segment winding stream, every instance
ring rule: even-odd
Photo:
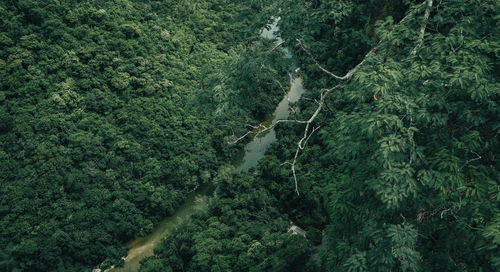
[[[121,272],[133,272],[138,271],[141,259],[153,255],[153,250],[160,241],[171,232],[183,221],[187,219],[196,212],[204,207],[213,189],[213,185],[207,183],[189,195],[182,206],[171,216],[164,219],[155,227],[152,233],[144,237],[140,237],[128,243],[129,250],[128,254],[125,258],[125,263],[123,267],[112,268],[106,271]],[[233,164],[239,171],[247,171],[248,169],[257,165],[258,160],[264,157],[265,150],[276,140],[276,134],[274,130],[269,131],[269,132],[253,138],[245,147],[244,152],[240,158],[236,160]],[[289,104],[297,101],[305,90],[302,85],[302,78],[291,78],[291,89],[278,105],[274,112],[263,124],[267,126],[274,123],[278,120],[288,118],[289,114]],[[280,19],[276,19],[269,27],[269,29],[264,29],[261,34],[265,38],[276,38],[278,43],[282,42],[281,38],[275,37],[275,33],[278,29],[277,24]],[[289,58],[291,55],[287,48],[284,48],[285,53]]]

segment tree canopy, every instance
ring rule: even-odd
[[[266,64],[266,73],[258,70],[263,61],[249,56],[261,54],[264,49],[257,32],[265,24],[257,21],[259,8],[250,1],[209,0],[205,1],[37,1],[0,1],[0,271],[81,271],[102,264],[108,267],[126,255],[127,249],[124,243],[135,236],[147,234],[160,219],[173,213],[190,191],[211,180],[220,165],[238,150],[221,140],[231,130],[223,125],[230,117],[237,130],[269,114],[283,93],[270,78],[280,79],[285,86],[288,79],[278,56]],[[219,74],[229,78],[221,91],[216,85],[222,82],[209,79]],[[233,76],[227,67],[239,67],[250,74]],[[231,98],[237,103],[223,104]]]
[[[267,156],[247,179],[254,180],[245,186],[221,185],[214,206],[224,206],[225,210],[210,210],[205,217],[195,218],[190,224],[212,231],[211,216],[219,216],[219,223],[227,219],[227,214],[241,215],[253,208],[259,208],[258,217],[248,217],[246,222],[253,225],[270,218],[282,218],[306,229],[306,236],[312,246],[321,240],[319,229],[324,231],[324,246],[317,255],[313,246],[304,252],[297,248],[295,254],[305,253],[300,262],[292,256],[275,259],[271,257],[288,252],[287,247],[275,249],[273,253],[254,261],[248,268],[241,268],[248,248],[228,258],[229,250],[214,250],[201,241],[191,240],[188,245],[196,250],[181,257],[183,269],[209,271],[250,271],[270,261],[274,266],[267,267],[268,271],[279,271],[284,268],[290,271],[496,271],[500,268],[499,249],[500,180],[499,145],[499,27],[498,16],[500,9],[499,1],[372,1],[338,0],[334,1],[279,1],[272,6],[280,18],[280,35],[299,61],[307,92],[299,104],[300,111],[296,120],[308,120],[318,108],[320,93],[325,105],[311,124],[316,130],[298,158],[296,166],[299,195],[294,194],[292,172],[286,163],[293,159],[298,143],[304,133],[304,122],[285,122],[276,127],[279,139]],[[171,235],[158,250],[158,256],[145,260],[143,271],[155,271],[153,264],[177,271],[172,258],[180,254],[164,248],[179,248],[177,235]],[[236,207],[232,204],[250,200],[257,191],[266,192],[277,200],[278,215],[257,203]],[[213,266],[199,266],[200,247],[203,252],[231,269],[224,270]],[[286,224],[277,229],[269,222],[259,230],[281,234],[287,231]],[[235,223],[229,231],[236,234],[251,233],[250,229]],[[190,226],[178,231],[190,233]],[[261,196],[262,202],[270,198]]]
[[[206,182],[213,182],[216,188],[207,208],[183,223],[157,246],[154,256],[143,259],[140,271],[498,271],[500,267],[500,118],[500,3],[495,0],[397,0],[363,1],[357,0],[237,1],[221,0],[143,1],[0,1],[0,271],[79,271],[118,263],[127,250],[123,242],[151,231],[161,218],[173,213],[191,191]],[[229,138],[246,133],[245,123],[256,124],[270,114],[287,87],[293,61],[301,68],[292,74],[302,77],[306,90],[291,120],[275,126],[278,139],[255,168],[242,174],[229,163],[244,142],[228,146]],[[259,31],[272,20],[279,15],[279,35],[294,57],[288,61],[274,41],[260,38]],[[305,236],[289,232],[289,228],[303,228]]]

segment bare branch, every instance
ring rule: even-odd
[[[342,80],[349,81],[352,77],[357,71],[365,62],[371,54],[372,54],[377,50],[380,45],[382,41],[381,41],[366,54],[362,61],[353,68],[347,72],[344,76],[339,76],[334,74],[323,67],[319,64],[319,63],[305,47],[301,41],[300,39],[296,39],[301,47],[311,58],[315,63],[318,68],[327,74],[334,78],[338,80]]]
[[[278,84],[284,93],[286,95],[287,95],[287,91],[283,86],[280,81],[275,79],[274,81],[277,83],[278,83]]]
[[[303,136],[298,142],[294,157],[292,162],[285,162],[280,165],[290,165],[291,167],[295,185],[295,191],[297,195],[300,195],[298,188],[298,183],[295,168],[300,151],[304,149],[308,141],[311,137],[320,127],[313,127],[311,132],[309,133],[311,125],[319,114],[326,102],[325,102],[328,95],[334,91],[343,87],[347,83],[341,83],[332,88],[325,90],[321,93],[319,101],[314,100],[318,105],[315,111],[307,121],[303,120],[278,120],[269,126],[262,125],[256,126],[251,126],[253,129],[249,131],[229,144],[234,144],[240,141],[249,135],[253,134],[257,136],[270,130],[280,123],[293,123],[306,124]],[[380,46],[385,39],[380,40],[376,46],[372,48],[356,66],[350,70],[343,76],[336,75],[324,68],[305,47],[300,39],[296,39],[300,46],[309,56],[315,63],[318,68],[335,79],[348,82],[373,53],[377,51]],[[428,7],[426,11],[425,19],[425,23],[429,16],[428,11],[432,5],[432,0],[426,0]],[[401,24],[414,14],[415,10],[406,15],[398,24]],[[423,25],[424,33],[423,35],[421,29],[421,36],[425,35],[425,25]],[[376,96],[374,100],[378,100]]]
[[[482,159],[482,158],[477,152],[470,150],[469,151],[475,155],[476,155],[476,157],[472,159],[470,159],[464,163],[464,165],[459,169],[462,169],[468,164],[474,161]]]
[[[311,133],[309,133],[310,126],[314,121],[322,109],[325,104],[325,100],[328,95],[335,90],[343,87],[343,85],[338,85],[330,89],[326,90],[321,94],[320,99],[318,103],[318,106],[313,114],[310,119],[306,121],[306,124],[303,137],[299,140],[293,161],[290,163],[292,172],[294,179],[295,187],[295,191],[299,196],[298,183],[295,168],[298,156],[301,150],[305,149],[305,146],[310,138],[320,127],[313,127]]]
[[[433,4],[433,0],[426,0],[427,6],[425,11],[424,18],[420,31],[420,34],[419,39],[417,44],[411,52],[411,55],[415,55],[416,54],[418,49],[422,46],[425,33],[429,16],[430,16],[430,9],[431,9]]]
[[[303,50],[304,50],[315,63],[317,67],[327,74],[336,79],[343,80],[344,78],[345,77],[338,76],[329,71],[322,66],[321,65],[305,47],[299,38],[296,39],[302,49]]]
[[[275,128],[278,124],[283,123],[298,123],[305,124],[308,122],[304,120],[298,120],[280,119],[268,126],[262,125],[264,124],[260,124],[257,126],[250,125],[246,125],[250,127],[253,128],[241,136],[232,141],[228,142],[228,144],[235,144],[239,142],[245,138],[250,135],[254,135],[254,137],[257,137],[262,134]]]
[[[268,52],[271,52],[275,50],[279,47],[283,45],[285,42],[286,41],[282,41],[278,43]]]
[[[374,47],[364,56],[363,60],[350,70],[343,76],[339,76],[334,74],[323,67],[319,63],[305,47],[300,39],[296,39],[301,47],[311,58],[315,63],[318,68],[335,79],[349,81],[352,77],[357,71],[365,62],[371,54],[372,55],[375,51],[377,51],[379,47],[385,39],[380,40],[375,47]],[[412,11],[403,18],[398,24],[399,25],[405,22],[408,18],[412,16],[415,11]],[[426,12],[426,17],[425,21],[426,23],[429,16],[430,10],[429,6]],[[430,2],[431,7],[432,5],[432,0],[426,0],[426,2]],[[425,31],[425,25],[424,27],[424,33]],[[391,34],[393,30],[392,29]]]
[[[304,149],[306,144],[309,139],[313,134],[313,133],[319,129],[319,127],[314,127],[311,133],[308,135],[305,134],[303,138],[298,142],[298,146],[296,150],[294,158],[292,163],[287,163],[291,165],[291,168],[294,179],[295,187],[295,191],[297,195],[300,195],[298,188],[298,183],[296,174],[295,167],[300,150],[302,150]]]

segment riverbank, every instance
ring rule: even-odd
[[[138,271],[142,259],[148,256],[152,256],[155,247],[161,240],[168,235],[180,224],[185,220],[188,220],[191,215],[204,208],[214,188],[211,183],[205,183],[199,188],[190,194],[182,206],[178,208],[174,214],[162,220],[153,230],[149,235],[135,239],[128,243],[129,250],[127,255],[124,259],[124,263],[123,267],[115,267],[109,270],[112,272],[127,272]],[[243,156],[233,162],[233,166],[239,171],[246,171],[251,168],[256,166],[259,159],[263,158],[266,150],[276,139],[276,134],[273,128],[267,133],[252,138],[250,142],[245,145]],[[284,96],[273,113],[269,118],[262,122],[265,126],[275,124],[277,120],[288,118],[290,104],[297,102],[305,90],[302,85],[302,79],[290,77],[290,89]],[[277,29],[278,18],[269,28],[262,31],[261,36],[268,38],[273,38]],[[281,39],[278,38],[277,44],[281,43]]]

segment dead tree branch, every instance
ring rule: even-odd
[[[420,30],[420,34],[418,42],[411,52],[411,55],[415,55],[416,54],[418,49],[422,46],[424,38],[428,20],[430,15],[430,11],[433,5],[433,0],[426,0],[427,5],[426,8],[424,16],[424,19]]]
[[[279,47],[283,45],[284,43],[285,45],[285,41],[282,41],[278,43],[268,52],[273,52],[275,50]]]
[[[482,156],[480,155],[476,152],[472,150],[468,150],[476,156],[475,158],[467,160],[462,166],[460,169],[463,169],[465,166],[474,161],[482,159]]]
[[[284,93],[284,95],[287,95],[287,89],[284,88],[280,81],[275,79],[274,81],[278,84]]]
[[[311,137],[320,127],[312,127],[312,131],[309,133],[311,129],[311,125],[322,110],[328,95],[334,91],[343,87],[366,62],[370,56],[376,52],[385,40],[385,39],[380,40],[364,57],[357,65],[348,71],[345,75],[341,76],[336,75],[323,67],[314,57],[303,44],[301,40],[297,38],[296,40],[303,51],[304,50],[313,61],[314,61],[316,66],[323,72],[337,80],[341,80],[345,82],[339,84],[332,88],[326,90],[321,93],[317,108],[308,120],[278,120],[269,126],[266,126],[261,124],[257,126],[249,126],[253,129],[240,137],[229,143],[234,144],[240,141],[249,135],[253,135],[257,136],[270,130],[280,123],[293,123],[306,124],[302,138],[298,142],[294,157],[292,161],[283,163],[282,165],[290,165],[291,167],[295,185],[295,191],[297,195],[300,195],[298,188],[298,183],[295,168],[300,151],[304,149],[308,141]],[[425,33],[426,23],[428,19],[433,0],[427,0],[423,2],[428,4],[424,18],[425,23],[422,27],[420,37],[426,34]],[[402,19],[398,24],[399,26],[403,23],[415,13],[414,9]]]
[[[296,39],[300,46],[302,50],[304,50],[315,63],[318,68],[335,79],[340,80],[349,81],[352,77],[357,71],[373,53],[377,51],[380,46],[385,40],[385,39],[380,40],[375,47],[372,48],[364,57],[361,62],[356,65],[355,67],[350,70],[343,76],[339,76],[334,74],[328,70],[323,67],[305,47],[300,39]],[[425,33],[425,29],[427,20],[429,16],[430,10],[431,5],[433,0],[426,0],[426,2],[430,3],[426,11],[425,18],[425,24],[423,27]],[[415,10],[406,15],[398,24],[399,26],[406,21],[410,17],[414,14]],[[422,37],[424,34],[421,34]]]
[[[296,123],[305,124],[308,122],[304,120],[298,120],[280,119],[268,126],[266,126],[262,124],[260,124],[256,126],[248,124],[246,125],[252,129],[250,130],[241,136],[232,141],[228,142],[229,145],[235,144],[239,142],[245,138],[250,135],[254,135],[254,137],[258,137],[258,136],[271,130],[275,128],[278,124],[283,123]]]
[[[295,191],[299,196],[298,183],[295,168],[300,151],[304,149],[307,143],[310,138],[320,127],[313,127],[311,133],[309,133],[310,126],[314,121],[322,109],[325,104],[325,100],[328,95],[335,90],[344,86],[338,85],[334,87],[323,92],[320,97],[319,104],[312,116],[305,122],[306,124],[304,131],[303,137],[299,140],[295,154],[292,163],[290,163],[295,185]]]
[[[338,80],[345,80],[347,81],[351,79],[354,74],[364,63],[368,56],[370,56],[377,49],[380,44],[380,42],[373,48],[368,52],[360,63],[350,70],[343,76],[339,76],[334,74],[328,70],[323,67],[312,55],[305,47],[300,39],[296,39],[300,46],[302,50],[304,50],[315,63],[318,68],[330,76]]]

